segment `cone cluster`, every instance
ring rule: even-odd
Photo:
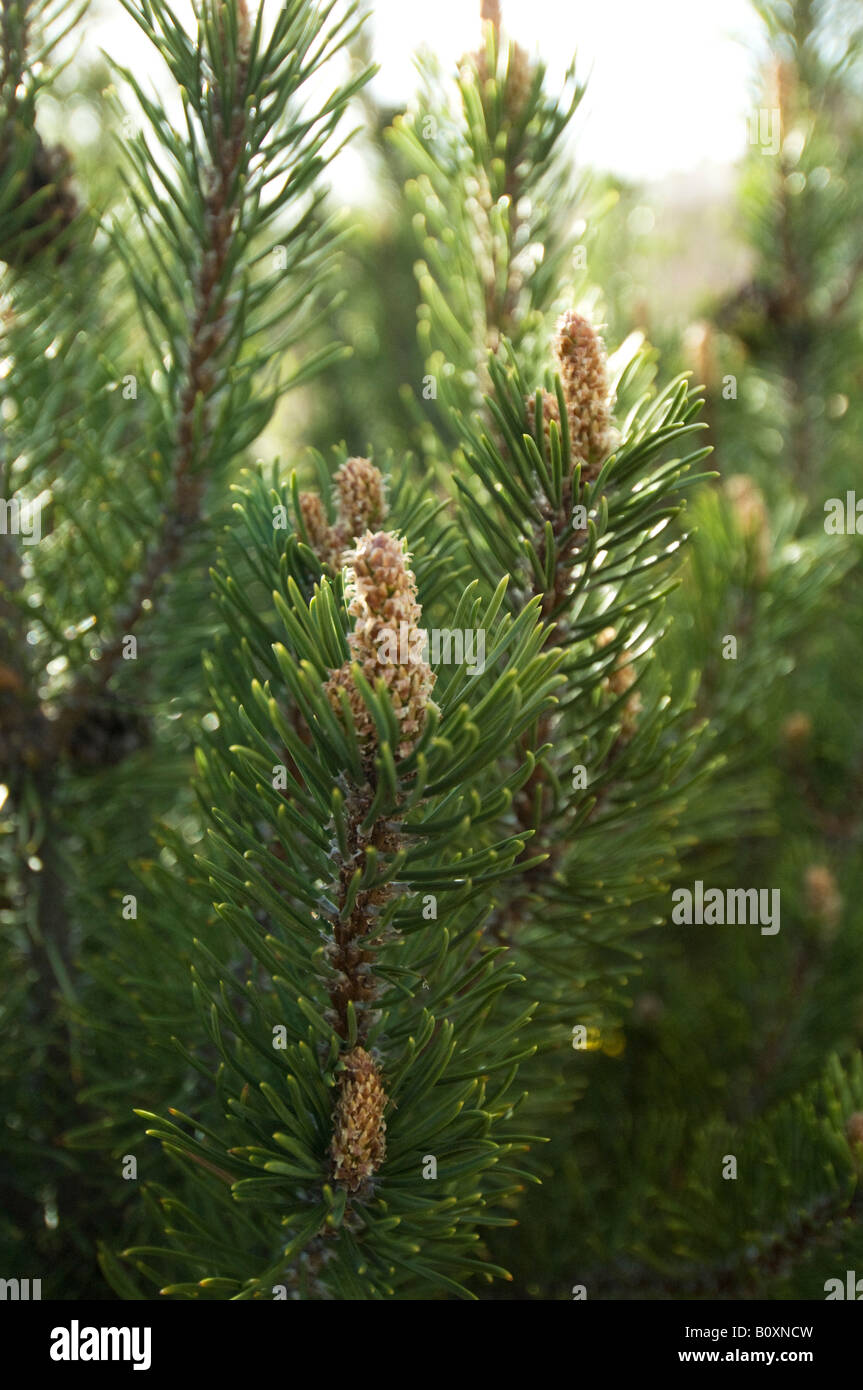
[[[384,682],[400,729],[397,757],[407,758],[420,737],[426,722],[435,676],[422,656],[421,608],[417,601],[417,586],[402,542],[394,532],[367,532],[345,557],[349,570],[349,612],[356,620],[354,631],[349,635],[350,660],[331,675],[326,687],[332,707],[341,712],[340,690],[346,691],[354,724],[361,742],[371,752],[378,738],[374,721],[353,679],[352,664],[357,663],[373,690],[380,679]]]
[[[344,565],[346,552],[365,531],[377,529],[383,522],[387,513],[384,477],[368,459],[351,456],[334,475],[334,499],[337,515],[336,523],[331,525],[321,500],[315,493],[303,492],[299,498],[301,515],[311,547],[322,562],[336,569]]]

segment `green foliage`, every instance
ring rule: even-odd
[[[75,7],[61,0],[4,0],[0,17],[2,48],[0,61],[0,253],[9,266],[26,266],[42,253],[62,260],[75,233],[74,223],[77,211],[74,197],[68,189],[69,155],[61,146],[46,146],[35,126],[37,102],[56,76],[55,63],[58,49],[86,12],[87,2]]]
[[[183,1126],[159,1120],[153,1129],[169,1150],[208,1170],[194,1175],[229,1206],[240,1203],[262,1253],[255,1264],[246,1245],[215,1256],[210,1239],[197,1240],[193,1222],[183,1223],[181,1247],[203,1282],[175,1288],[188,1296],[273,1297],[273,1286],[316,1276],[331,1297],[378,1297],[425,1287],[462,1292],[457,1273],[484,1267],[471,1253],[476,1229],[516,1187],[524,1138],[511,1123],[520,1026],[497,1016],[495,997],[514,982],[513,967],[476,947],[488,887],[509,873],[525,842],[515,835],[493,842],[488,823],[530,773],[530,754],[510,778],[493,771],[501,745],[513,744],[549,701],[556,657],[538,654],[543,641],[533,602],[516,620],[500,612],[503,590],[486,606],[468,586],[453,623],[485,625],[493,657],[484,675],[451,674],[421,741],[407,759],[393,761],[393,712],[382,692],[364,691],[381,733],[372,784],[377,790],[355,809],[367,780],[355,731],[338,725],[322,687],[327,674],[347,656],[345,603],[325,579],[307,603],[278,558],[268,557],[280,641],[265,618],[250,624],[247,604],[224,570],[217,580],[228,638],[209,666],[211,699],[220,729],[198,756],[208,841],[193,865],[180,836],[169,840],[184,880],[192,878],[212,909],[192,952],[192,974],[201,1017],[200,1033],[222,1059],[214,1085],[228,1119],[195,1138]],[[336,984],[326,945],[361,895],[373,898],[391,890],[365,945],[382,988],[363,1046],[381,1052],[389,1100],[386,1167],[372,1200],[351,1205],[329,1178],[328,1157],[339,1040],[328,1003]],[[244,499],[242,516],[251,536],[269,519],[252,492]],[[438,1182],[417,1185],[417,1173],[429,1152],[438,1159]],[[304,743],[289,712],[298,707],[311,740]],[[388,852],[373,848],[383,826],[394,843]],[[349,1006],[350,1043],[364,1022]],[[287,763],[291,770],[283,791],[274,774]],[[437,899],[434,919],[422,910],[430,893]],[[273,1040],[278,1027],[285,1028],[284,1047]],[[185,920],[173,932],[188,941]],[[219,1169],[221,1185],[206,1174]]]
[[[672,701],[666,682],[655,674],[654,650],[663,637],[668,578],[686,536],[671,526],[681,512],[683,490],[697,480],[690,471],[710,450],[703,447],[676,457],[672,451],[698,433],[698,402],[681,378],[658,393],[653,386],[654,368],[644,352],[618,362],[612,388],[619,396],[621,424],[614,450],[593,479],[582,483],[582,461],[572,452],[561,381],[547,374],[545,387],[560,404],[561,430],[553,419],[545,436],[541,395],[533,427],[526,411],[530,394],[510,351],[509,366],[493,358],[488,369],[496,394],[487,401],[494,434],[479,421],[455,423],[463,439],[463,467],[455,479],[469,523],[467,534],[471,564],[491,583],[498,572],[512,573],[515,602],[535,594],[564,654],[561,669],[566,681],[555,712],[533,735],[550,744],[517,812],[521,824],[534,831],[550,860],[497,910],[495,928],[523,960],[530,987],[555,1005],[557,1047],[576,1023],[594,1028],[604,1016],[603,995],[617,996],[639,955],[631,938],[654,920],[686,831],[680,829],[692,772],[687,766],[697,743],[698,728],[691,718],[686,691]],[[573,984],[580,990],[577,1010],[572,1007]]]
[[[457,79],[454,111],[449,82],[430,59],[422,64],[423,85],[412,110],[395,120],[389,136],[411,174],[404,191],[422,258],[415,267],[422,303],[418,329],[427,369],[443,399],[465,409],[480,404],[486,355],[508,338],[522,361],[532,346],[535,354],[544,318],[565,287],[580,279],[567,264],[573,250],[572,213],[586,197],[583,181],[573,186],[562,142],[584,92],[571,65],[563,92],[548,92],[542,62],[533,62],[518,44],[506,41],[492,25],[485,25],[483,47],[462,59]]]
[[[698,495],[691,513],[695,536],[670,606],[674,621],[661,653],[678,688],[694,667],[701,672],[695,707],[707,721],[706,751],[723,759],[708,798],[693,798],[687,821],[694,846],[683,862],[682,885],[772,885],[781,894],[782,926],[774,938],[744,926],[670,928],[648,956],[625,1042],[614,1057],[597,1054],[585,1104],[554,1139],[555,1186],[572,1195],[566,1226],[582,1233],[591,1254],[576,1271],[553,1261],[533,1296],[562,1297],[570,1280],[583,1277],[603,1297],[822,1299],[827,1277],[841,1277],[859,1255],[858,1160],[849,1129],[860,1109],[859,824],[853,809],[861,764],[859,731],[846,716],[858,683],[848,661],[859,625],[858,542],[824,531],[824,503],[852,485],[854,374],[859,368],[860,273],[853,244],[859,182],[859,49],[852,33],[846,55],[843,6],[805,4],[760,6],[769,24],[771,61],[752,116],[781,117],[781,135],[773,152],[753,143],[741,180],[741,223],[749,242],[752,279],[714,309],[715,324],[699,330],[708,422],[723,485]],[[726,1155],[737,1157],[738,1179],[722,1175]]]
[[[671,313],[657,325],[662,354],[645,342],[636,280],[670,273],[659,242],[629,259],[625,217],[642,192],[574,174],[567,143],[583,90],[571,67],[560,92],[494,16],[451,80],[428,60],[410,112],[392,117],[362,91],[372,69],[357,7],[295,0],[269,15],[238,0],[200,0],[188,28],[165,0],[123,0],[171,87],[152,91],[117,64],[97,148],[112,130],[117,175],[49,144],[46,102],[96,80],[52,67],[80,16],[73,8],[6,0],[0,24],[0,254],[3,258],[2,494],[41,517],[38,545],[13,526],[0,532],[0,957],[4,1139],[0,1242],[4,1271],[51,1280],[50,1296],[238,1300],[565,1298],[576,1281],[594,1298],[815,1298],[863,1254],[858,1216],[862,1101],[860,922],[859,542],[824,529],[824,502],[855,484],[859,401],[860,34],[838,1],[760,4],[772,59],[757,101],[782,119],[775,153],[752,146],[740,175],[741,219],[752,273],[701,325],[694,387]],[[694,882],[779,889],[782,930],[673,925],[671,890]],[[385,199],[348,238],[321,181],[356,103],[366,107],[365,153]],[[424,655],[384,657],[378,642],[395,613],[448,640]],[[452,635],[483,634],[482,658],[451,659]],[[600,311],[609,323],[610,358],[595,332]]]
[[[146,851],[153,819],[187,803],[191,728],[203,716],[199,650],[213,631],[207,576],[235,462],[270,417],[280,395],[326,365],[334,353],[302,352],[301,337],[331,299],[336,226],[322,211],[320,176],[336,149],[336,126],[368,70],[323,97],[305,95],[358,23],[354,8],[335,18],[306,2],[284,6],[268,35],[236,4],[202,6],[192,36],[165,4],[128,7],[182,89],[183,137],[157,101],[124,74],[139,102],[144,129],[120,146],[128,198],[105,228],[68,186],[30,197],[30,186],[43,177],[46,152],[33,123],[51,74],[49,58],[72,14],[13,4],[4,8],[1,236],[5,261],[2,495],[41,521],[41,540],[12,525],[0,537],[0,747],[3,757],[3,837],[4,1108],[12,1143],[3,1196],[11,1264],[38,1278],[47,1262],[65,1296],[94,1288],[93,1253],[101,1220],[122,1230],[132,1189],[116,1178],[124,1148],[86,1163],[75,1152],[128,1132],[130,1080],[152,1104],[188,1093],[175,1059],[155,1067],[151,1026],[129,1029],[129,1002],[107,967],[132,881],[128,863]],[[129,1030],[129,1072],[116,1073],[117,1039]],[[23,239],[20,228],[38,220],[38,233]],[[286,369],[273,376],[274,344]]]

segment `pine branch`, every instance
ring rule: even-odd
[[[666,1227],[664,1240],[637,1238],[639,1252],[615,1257],[605,1267],[591,1272],[591,1290],[600,1289],[604,1297],[693,1298],[781,1298],[804,1280],[810,1297],[824,1297],[824,1271],[832,1275],[842,1268],[862,1241],[859,1175],[859,1110],[863,1072],[859,1052],[844,1067],[833,1056],[819,1081],[761,1119],[734,1130],[719,1122],[703,1126],[695,1141],[683,1182],[673,1182],[671,1192],[653,1194]],[[727,1155],[735,1156],[737,1180],[724,1182],[718,1175]],[[717,1205],[726,1213],[722,1223],[715,1220]],[[646,1245],[652,1251],[649,1264],[642,1258]]]
[[[146,663],[150,691],[120,678],[123,642],[144,625],[153,647],[181,630],[193,649],[205,594],[191,576],[211,554],[229,471],[266,423],[281,392],[321,367],[334,355],[303,353],[303,340],[324,295],[338,229],[322,214],[319,178],[335,147],[336,126],[367,71],[300,108],[304,88],[351,33],[356,11],[334,22],[306,2],[285,6],[266,39],[240,3],[202,7],[197,34],[191,39],[167,4],[134,10],[186,95],[186,131],[172,130],[159,104],[137,90],[151,134],[123,147],[130,170],[129,209],[114,224],[111,243],[93,248],[94,219],[77,225],[61,278],[53,279],[66,234],[51,243],[57,255],[18,262],[5,232],[15,237],[40,200],[16,203],[20,157],[37,142],[15,141],[15,169],[0,164],[0,241],[7,262],[10,306],[4,311],[4,352],[14,369],[2,383],[7,424],[2,474],[23,506],[25,497],[43,503],[44,545],[6,545],[21,537],[2,537],[0,744],[16,823],[29,828],[16,849],[30,859],[29,870],[13,855],[9,886],[16,885],[10,954],[38,977],[34,990],[51,1016],[51,1043],[28,1058],[26,1075],[45,1105],[35,1129],[29,1120],[20,1171],[27,1171],[30,1132],[42,1132],[45,1145],[74,1129],[99,1131],[105,1110],[98,1086],[77,1102],[74,1093],[97,1064],[79,1053],[82,1029],[103,1061],[99,1010],[113,1007],[118,1028],[129,998],[101,971],[94,921],[111,922],[105,892],[131,841],[139,853],[141,835],[155,808],[164,810],[178,794],[184,733],[158,730],[158,746],[146,765],[129,757],[154,738],[151,714],[167,708],[158,661]],[[66,1223],[85,1235],[90,1186],[67,1151],[52,1154],[47,1169]],[[107,837],[88,776],[98,771],[107,806],[122,797],[124,821]],[[28,79],[13,120],[32,122],[43,78]],[[164,682],[172,699],[198,699],[198,652],[182,687]],[[119,407],[121,382],[147,383],[140,401]],[[176,1064],[147,1072],[176,1097]],[[149,1020],[136,1044],[139,1061],[154,1048]],[[28,62],[43,62],[54,36],[31,45]],[[13,1024],[40,1031],[24,1000]],[[131,780],[112,782],[110,768],[132,760]],[[127,282],[118,285],[112,269],[118,248],[125,260]],[[130,362],[141,329],[150,361]],[[280,382],[272,383],[273,365],[292,355]],[[191,621],[179,621],[184,603],[193,605]]]
[[[493,770],[502,741],[513,747],[552,695],[555,656],[541,656],[535,603],[516,619],[499,615],[503,589],[489,608],[467,592],[460,614],[486,627],[499,659],[487,673],[445,685],[438,709],[429,704],[432,674],[422,661],[405,665],[387,655],[382,636],[420,621],[411,578],[398,539],[384,532],[362,536],[350,558],[355,586],[347,614],[326,580],[308,602],[284,570],[275,597],[283,643],[245,645],[242,680],[225,679],[225,656],[217,657],[212,694],[221,726],[217,743],[201,761],[210,785],[211,854],[200,860],[222,919],[256,963],[242,984],[231,956],[196,947],[195,980],[219,1050],[243,1092],[228,1105],[242,1120],[232,1141],[215,1126],[205,1147],[192,1143],[185,1129],[158,1120],[154,1131],[171,1149],[232,1174],[232,1196],[248,1207],[272,1256],[243,1281],[237,1259],[213,1261],[187,1233],[209,1272],[201,1284],[169,1286],[179,1297],[205,1293],[211,1278],[214,1296],[271,1297],[275,1285],[316,1296],[387,1297],[420,1279],[465,1297],[464,1276],[480,1263],[470,1258],[471,1232],[513,1186],[507,1156],[520,1148],[507,1126],[522,1017],[501,1025],[491,1005],[513,977],[493,952],[475,959],[476,928],[486,885],[511,872],[525,840],[510,836],[494,844],[482,826],[488,818],[472,787],[482,784],[494,803],[530,774],[531,759],[504,785]],[[267,1214],[275,1189],[291,1188],[278,1202],[291,1234],[287,1246]],[[244,611],[242,592],[229,581],[219,586],[232,624]],[[270,507],[249,495],[243,510],[251,529],[261,528]],[[417,1166],[423,1153],[436,1157],[439,1181],[425,1186]],[[300,709],[308,741],[300,740],[287,717],[292,705]],[[361,1287],[352,1274],[359,1249],[369,1268]],[[287,1034],[282,1050],[273,1047],[274,1024]],[[385,1213],[400,1213],[399,1231],[391,1230]]]
[[[562,94],[545,90],[545,69],[517,43],[502,38],[499,14],[483,15],[483,45],[460,62],[456,85],[460,114],[454,119],[448,88],[431,64],[424,68],[425,88],[415,110],[395,120],[389,137],[414,173],[406,188],[421,254],[416,273],[424,303],[418,327],[428,369],[442,401],[462,409],[478,408],[487,385],[486,362],[489,350],[499,353],[506,338],[522,358],[547,313],[574,276],[566,263],[572,254],[574,235],[568,214],[585,199],[584,187],[572,188],[562,140],[584,93],[570,67]]]

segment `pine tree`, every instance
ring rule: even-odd
[[[688,336],[696,372],[707,386],[706,412],[722,481],[700,493],[692,509],[695,535],[672,609],[676,621],[662,650],[678,685],[694,667],[701,673],[695,702],[724,761],[709,794],[692,802],[689,824],[701,843],[684,861],[683,886],[771,885],[781,894],[781,929],[767,937],[751,926],[686,927],[647,961],[618,1058],[598,1057],[585,1104],[555,1139],[559,1187],[571,1197],[567,1228],[580,1232],[578,1267],[527,1247],[521,1258],[535,1270],[533,1296],[562,1296],[576,1278],[600,1298],[817,1298],[859,1260],[860,976],[857,951],[859,734],[852,722],[857,676],[848,663],[860,614],[857,547],[824,522],[829,500],[853,485],[853,387],[860,280],[853,229],[860,181],[858,41],[846,33],[842,6],[762,4],[770,51],[750,119],[751,145],[741,176],[741,220],[751,246],[752,275]]]
[[[38,134],[39,99],[51,74],[46,62],[71,16],[40,5],[13,3],[3,10],[3,195],[0,236],[7,265],[4,319],[4,505],[2,622],[2,726],[7,980],[11,981],[4,1059],[14,1163],[4,1208],[17,1268],[34,1277],[61,1251],[55,1278],[68,1293],[99,1278],[88,1270],[100,1229],[95,1211],[124,1201],[117,1179],[74,1159],[71,1146],[101,1131],[105,1090],[128,1097],[129,1077],[91,1069],[87,1058],[94,1030],[114,1058],[130,1012],[112,976],[107,983],[113,1014],[93,984],[105,943],[134,909],[134,896],[119,891],[130,860],[146,850],[153,818],[187,799],[189,723],[200,717],[199,647],[214,627],[205,602],[213,537],[226,513],[232,466],[271,415],[282,393],[331,361],[334,350],[298,358],[298,343],[325,303],[337,229],[323,212],[318,177],[334,149],[334,132],[361,74],[312,105],[303,101],[307,85],[353,32],[354,11],[335,19],[304,2],[285,7],[268,35],[242,5],[202,5],[191,37],[168,6],[128,7],[182,92],[182,133],[128,71],[118,73],[137,97],[144,126],[123,148],[129,203],[104,229],[69,184],[68,162]],[[281,372],[272,373],[272,349],[280,350]]]
[[[572,1029],[591,1034],[632,950],[625,937],[649,923],[676,847],[674,811],[681,809],[695,725],[682,741],[675,732],[686,706],[672,706],[664,689],[636,690],[639,666],[660,636],[664,587],[654,576],[680,546],[656,541],[680,509],[673,496],[704,449],[669,460],[670,447],[692,434],[697,406],[681,380],[657,395],[645,357],[624,363],[618,390],[637,399],[616,433],[611,422],[614,391],[599,338],[588,321],[570,312],[559,325],[554,366],[533,392],[520,373],[515,347],[480,323],[477,350],[493,392],[484,408],[496,431],[449,402],[442,441],[455,436],[458,523],[430,541],[405,464],[393,467],[389,499],[373,464],[355,457],[340,462],[329,501],[326,464],[317,458],[320,493],[253,484],[243,504],[261,602],[251,602],[230,558],[217,583],[243,659],[232,673],[217,653],[211,692],[222,747],[203,759],[219,855],[192,863],[175,837],[169,848],[230,930],[219,953],[209,917],[192,965],[211,1039],[225,1063],[215,1082],[232,1122],[188,1118],[210,1141],[193,1140],[183,1125],[154,1119],[154,1133],[196,1172],[211,1201],[241,1201],[258,1238],[214,1243],[201,1229],[203,1193],[190,1208],[163,1193],[182,1258],[202,1277],[168,1287],[188,1297],[384,1297],[438,1288],[464,1294],[471,1271],[501,1272],[469,1253],[481,1226],[513,1220],[493,1208],[511,1205],[521,1170],[510,1165],[531,1136],[507,1131],[518,1061],[531,1076],[530,1054],[571,1048]],[[482,634],[485,659],[429,669],[413,638],[430,612],[448,635]],[[560,841],[590,820],[596,864],[560,861]],[[583,798],[571,762],[588,748],[598,791]],[[574,1025],[558,982],[582,978],[584,1010]],[[255,848],[274,816],[269,803],[293,830],[265,853]],[[445,284],[454,305],[475,293],[460,264]],[[581,934],[562,936],[573,890],[583,902]],[[532,1113],[552,1105],[545,1063],[537,1071]],[[425,539],[413,578],[397,537]],[[548,122],[555,106],[534,81],[530,108]],[[609,864],[604,832],[623,821],[617,866]],[[228,973],[239,943],[252,954],[245,977]],[[559,711],[549,703],[561,661],[568,692]],[[459,594],[450,580],[460,563],[478,576]],[[285,1107],[284,1085],[311,1110],[301,1118]],[[486,84],[490,103],[509,78],[501,73]],[[132,1251],[146,1274],[157,1250]],[[543,1013],[520,1046],[539,994]],[[525,982],[499,961],[524,960]],[[533,534],[520,535],[514,519],[532,517]],[[266,533],[290,515],[282,542]],[[265,620],[267,591],[276,594],[273,619]],[[306,960],[298,952],[297,931],[308,936]],[[529,842],[542,832],[541,854],[531,856]],[[548,925],[531,926],[541,903]],[[384,638],[399,646],[381,660]],[[532,175],[545,178],[545,152]]]
[[[599,276],[621,234],[607,185],[574,166],[567,136],[583,90],[571,66],[561,91],[485,0],[475,46],[449,75],[426,62],[417,99],[390,123],[365,91],[371,56],[357,8],[293,0],[271,16],[238,0],[199,0],[189,29],[166,0],[123,1],[165,70],[156,91],[119,65],[106,95],[118,180],[100,211],[86,162],[57,145],[44,113],[77,12],[22,0],[4,0],[0,28],[0,255],[3,261],[3,529],[0,535],[0,646],[2,1071],[7,1132],[0,1239],[4,1267],[49,1283],[45,1297],[240,1301],[567,1297],[575,1281],[597,1298],[821,1297],[825,1281],[863,1257],[856,1214],[863,1098],[856,933],[859,750],[852,662],[860,603],[856,542],[823,524],[854,479],[859,264],[853,218],[862,187],[858,42],[836,61],[841,4],[760,4],[772,48],[763,107],[782,131],[773,151],[753,143],[740,181],[753,275],[662,361]],[[673,894],[695,882],[780,888],[782,929],[674,927]],[[364,148],[391,206],[348,232],[322,182],[350,107],[367,114]]]

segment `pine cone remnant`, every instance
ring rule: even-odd
[[[422,611],[418,603],[416,580],[410,568],[403,541],[394,532],[367,532],[345,557],[349,570],[349,612],[356,620],[354,631],[349,635],[350,660],[332,674],[326,688],[332,707],[341,713],[340,690],[347,693],[354,725],[367,752],[372,755],[378,737],[374,722],[354,682],[351,667],[356,662],[374,691],[377,680],[384,680],[402,734],[394,756],[407,758],[424,730],[435,678],[423,654],[424,634],[419,627]]]
[[[386,1152],[384,1115],[387,1099],[379,1067],[365,1048],[356,1046],[343,1057],[343,1069],[338,1080],[339,1094],[334,1113],[333,1135],[330,1148],[333,1180],[354,1194],[365,1188],[383,1163]]]
[[[323,505],[316,493],[304,492],[299,495],[299,504],[302,521],[311,547],[320,558],[328,561],[331,550],[330,534],[331,530]]]

